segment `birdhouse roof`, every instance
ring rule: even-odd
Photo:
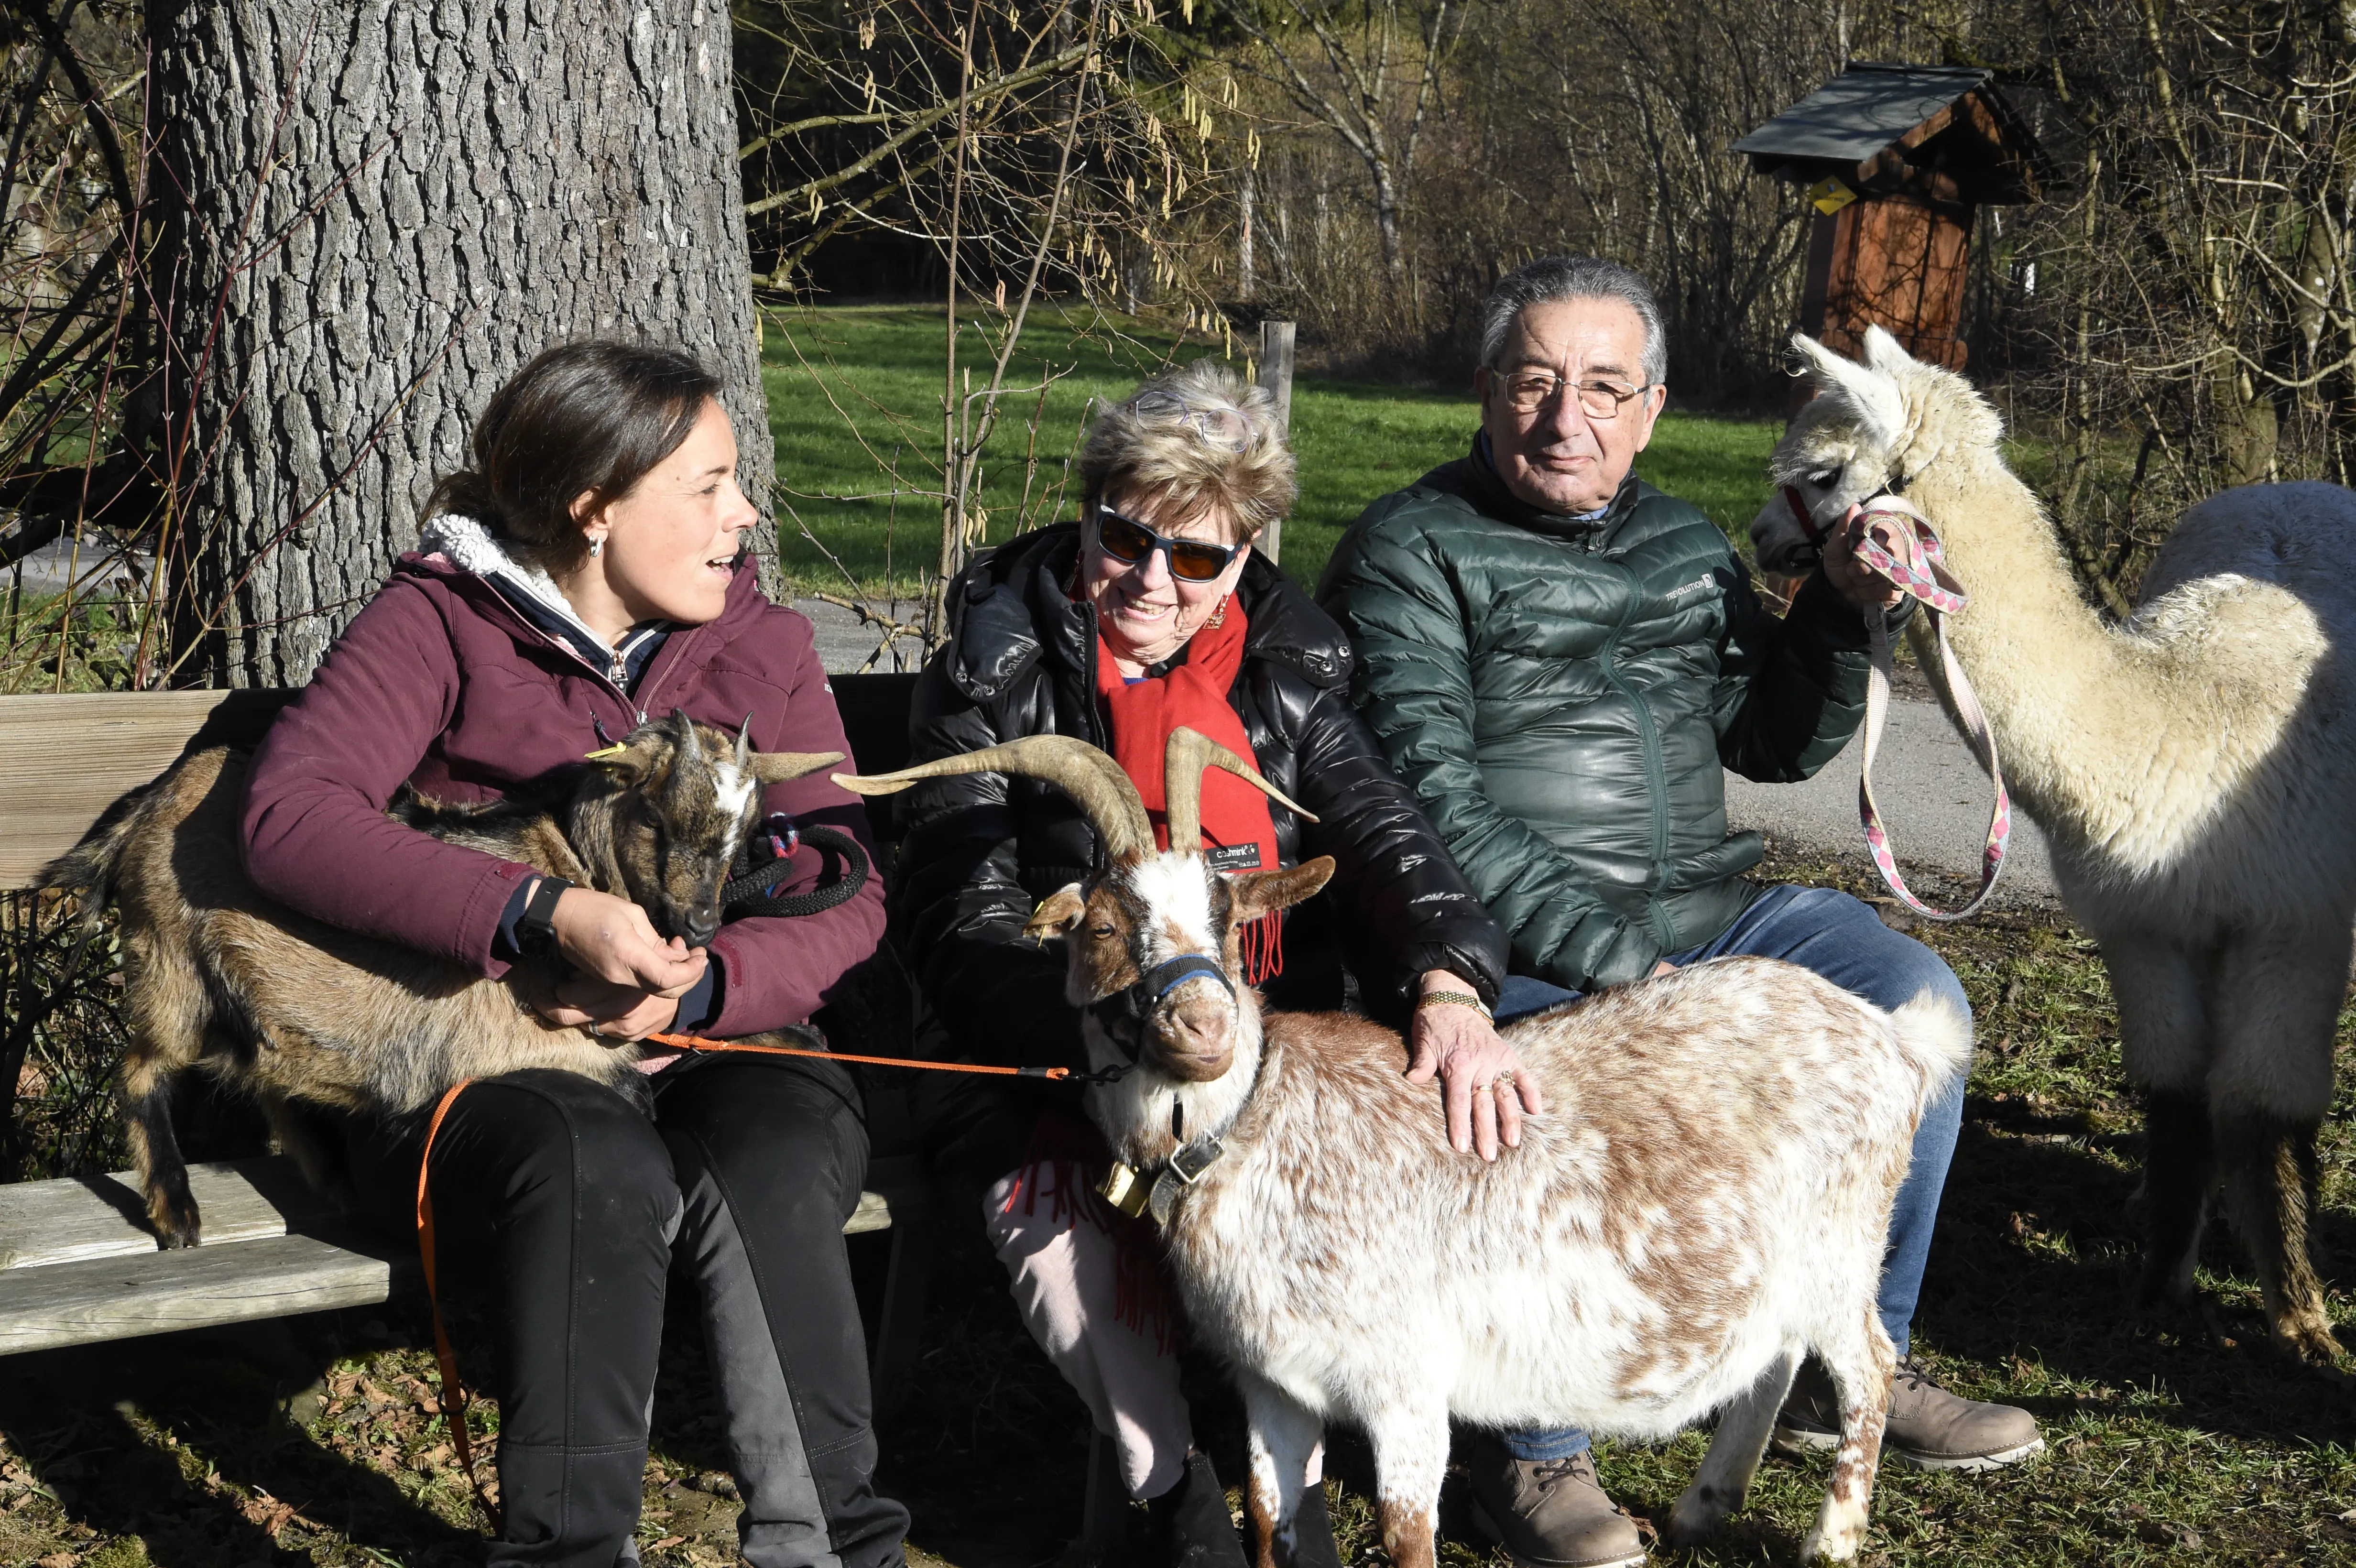
[[[1731,150],[1747,155],[1759,171],[1806,181],[1834,175],[1869,195],[1934,167],[1944,176],[1943,193],[1963,201],[2015,202],[2034,197],[2045,170],[2034,139],[2008,110],[1993,83],[1994,72],[1985,69],[1851,62],[1841,74],[1734,144]]]

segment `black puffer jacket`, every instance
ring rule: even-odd
[[[1322,819],[1312,826],[1270,802],[1282,864],[1328,853],[1338,862],[1334,880],[1287,922],[1284,972],[1266,988],[1276,1006],[1333,1008],[1340,1000],[1334,934],[1374,1011],[1398,1009],[1414,976],[1436,967],[1462,974],[1493,1001],[1505,969],[1505,941],[1346,699],[1352,656],[1337,625],[1277,570],[1254,555],[1238,584],[1235,602],[1249,620],[1243,668],[1230,695],[1264,776]],[[1036,902],[1098,866],[1098,836],[1062,792],[1037,781],[989,773],[929,780],[899,796],[903,836],[892,901],[893,921],[953,1056],[998,1063],[1083,1065],[1077,1013],[1065,1001],[1063,956],[1021,934]],[[913,759],[920,762],[1046,732],[1107,741],[1094,682],[1097,645],[1091,608],[1066,597],[1078,548],[1078,526],[1063,524],[1017,539],[967,571],[949,588],[950,639],[920,678],[911,714]]]

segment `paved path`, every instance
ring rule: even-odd
[[[106,548],[98,544],[60,539],[27,554],[21,562],[23,589],[29,594],[50,594],[63,592],[70,583],[79,582],[81,596],[107,597],[115,592],[114,581],[123,573],[119,560],[110,562]],[[11,581],[14,572],[0,570],[0,591]],[[143,574],[152,566],[152,559],[143,554],[138,560]]]
[[[882,630],[861,623],[855,613],[816,599],[794,600],[793,607],[809,617],[815,625],[817,647],[826,670],[836,675],[860,670],[883,639]],[[878,672],[913,671],[922,667],[921,646],[914,639],[902,637],[874,667]],[[873,606],[877,611],[903,623],[921,621],[922,603],[905,600],[894,603],[880,603]]]
[[[1927,864],[1976,884],[1990,803],[1988,781],[1944,714],[1933,701],[1893,700],[1876,768],[1876,795],[1902,864]],[[1734,827],[1761,829],[1777,846],[1840,858],[1873,876],[1857,806],[1861,736],[1813,779],[1801,784],[1759,784],[1727,773],[1729,816]],[[1993,902],[2050,904],[2060,901],[2043,835],[2016,806],[2010,849]]]

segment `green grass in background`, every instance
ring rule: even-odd
[[[779,476],[777,501],[783,562],[798,592],[914,592],[937,553],[938,503],[910,491],[938,488],[943,312],[932,306],[862,306],[772,310],[764,316],[764,366]],[[1060,375],[1045,393],[1022,391],[1003,400],[1001,426],[986,453],[981,493],[988,543],[1073,514],[1065,477],[1093,397],[1118,399],[1162,367],[1220,352],[1216,341],[1183,340],[1132,319],[1035,309],[1007,385],[1035,388],[1050,366]],[[1341,533],[1368,502],[1465,452],[1477,421],[1470,393],[1304,376],[1296,380],[1292,419],[1302,494],[1283,534],[1282,565],[1312,586]],[[1772,421],[1728,420],[1671,411],[1637,468],[1652,483],[1697,505],[1738,539],[1766,495],[1763,463],[1781,428]],[[991,360],[982,335],[969,325],[960,332],[959,361],[985,381]]]
[[[779,478],[776,502],[784,566],[798,590],[845,592],[853,578],[862,592],[877,592],[889,580],[903,594],[914,592],[935,563],[938,550],[939,503],[916,492],[941,488],[943,314],[938,308],[905,306],[775,310],[763,313],[763,361]],[[1133,336],[1121,320],[1035,309],[1005,384],[1018,389],[1001,402],[1000,429],[986,452],[980,497],[989,542],[1055,517],[1066,468],[1092,397],[1119,397],[1168,361],[1175,344],[1167,335]],[[958,358],[985,385],[991,362],[990,346],[974,324],[961,324]],[[1058,377],[1042,399],[1035,388],[1051,370]]]

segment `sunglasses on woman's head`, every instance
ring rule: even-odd
[[[1100,502],[1096,507],[1098,546],[1110,557],[1130,566],[1142,562],[1155,550],[1166,551],[1173,577],[1198,583],[1215,580],[1229,566],[1242,547],[1219,545],[1205,541],[1162,536]]]
[[[1238,453],[1250,444],[1251,430],[1240,411],[1229,407],[1192,408],[1183,400],[1169,392],[1157,390],[1140,393],[1127,405],[1141,418],[1159,422],[1183,422],[1192,426],[1199,438],[1208,444]]]

